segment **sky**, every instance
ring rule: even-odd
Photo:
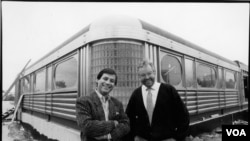
[[[94,21],[106,16],[119,15],[123,15],[138,18],[184,39],[233,61],[238,60],[248,65],[249,51],[249,3],[172,3],[142,3],[119,3],[109,2],[107,3],[95,2],[20,2],[3,1],[2,4],[2,89],[6,91],[10,86],[27,62],[31,59],[29,66],[62,43],[80,30]]]

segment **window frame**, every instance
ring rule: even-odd
[[[46,92],[49,92],[53,90],[53,85],[52,81],[53,77],[53,66],[51,65],[47,65],[46,68],[46,90],[45,88]],[[49,80],[50,79],[50,85],[50,89],[48,89],[49,83],[48,84]],[[49,69],[51,69],[50,76],[50,78],[49,77]]]
[[[177,85],[170,84],[173,86],[178,89],[185,89],[184,84],[185,78],[184,74],[185,75],[184,63],[183,59],[184,59],[183,55],[173,52],[163,49],[160,49],[159,52],[159,82],[164,83],[166,83],[163,79],[161,75],[161,61],[165,55],[166,55],[177,58],[180,64],[181,73],[179,74],[181,74],[180,78],[181,82]]]
[[[36,94],[42,93],[46,92],[46,67],[43,67],[39,69],[34,72],[33,73],[33,93]],[[41,72],[44,71],[44,78],[45,76],[44,81],[45,79],[44,86],[44,90],[42,90],[37,92],[35,91],[36,89],[37,84],[36,86],[37,74]]]
[[[195,64],[195,80],[197,89],[204,89],[202,90],[207,89],[211,89],[209,90],[214,89],[219,89],[217,88],[218,78],[218,74],[216,66],[212,64],[200,61],[197,60]],[[198,72],[198,66],[201,65],[202,65],[213,69],[215,73],[215,83],[214,87],[202,87],[198,84],[197,80]]]
[[[79,72],[79,55],[78,51],[75,51],[71,53],[64,56],[56,61],[52,64],[52,79],[51,86],[52,84],[51,90],[52,88],[51,92],[55,92],[70,91],[78,91],[79,79],[80,79]],[[56,80],[55,76],[56,72],[56,69],[58,65],[71,59],[74,58],[77,60],[77,66],[76,71],[77,69],[76,76],[77,74],[76,80],[76,84],[72,87],[66,88],[56,89],[56,83],[55,85]]]
[[[185,88],[189,90],[193,90],[197,88],[196,74],[195,71],[196,73],[195,63],[195,59],[190,57],[185,56],[184,59],[184,68],[185,80],[184,78],[185,82],[185,85],[184,83]],[[189,87],[187,87],[187,79],[186,72],[187,68],[186,64],[186,60],[192,61],[193,76],[193,86]]]
[[[224,83],[225,89],[230,90],[236,90],[237,88],[237,72],[229,69],[224,69],[223,73],[224,71],[224,76],[223,74],[224,78]],[[226,78],[227,80],[226,73],[227,75],[226,71],[227,72],[233,73],[234,77],[234,81],[235,79],[234,84],[234,88],[227,88],[227,86],[226,81],[227,83]]]
[[[21,83],[21,93],[24,94],[31,93],[31,78],[29,74],[27,75],[23,77],[22,76]],[[29,80],[29,90],[25,92],[24,91],[25,79],[28,78]]]
[[[217,89],[221,90],[225,89],[225,85],[224,72],[224,68],[219,66],[217,68]],[[223,86],[219,87],[219,83],[221,83],[219,81],[220,77],[219,79],[220,75],[219,70],[221,70],[221,74],[222,84],[221,85]]]

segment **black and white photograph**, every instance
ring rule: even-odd
[[[244,127],[248,125],[249,69],[249,3],[224,2],[121,2],[58,2],[1,1],[2,63],[2,141],[9,141],[222,141],[223,125],[239,125]],[[245,131],[227,130],[227,136],[247,136]]]

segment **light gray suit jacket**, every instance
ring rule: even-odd
[[[129,120],[127,116],[124,111],[122,103],[116,99],[112,97],[110,97],[109,104],[109,121],[105,121],[105,116],[101,101],[96,93],[97,92],[93,92],[88,96],[84,96],[77,98],[76,105],[76,113],[77,123],[81,130],[81,140],[84,141],[96,141],[95,137],[106,135],[110,133],[113,140],[114,141],[120,141],[124,135],[128,133],[130,129],[129,124]],[[120,123],[115,127],[114,120],[116,120]]]

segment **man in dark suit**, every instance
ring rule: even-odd
[[[128,136],[127,135],[127,140],[134,141],[169,141],[184,140],[187,134],[189,126],[189,114],[187,109],[174,87],[170,85],[162,83],[155,82],[155,70],[154,65],[150,62],[148,60],[144,59],[142,63],[138,67],[139,78],[141,79],[142,86],[134,90],[130,98],[129,102],[127,106],[126,112],[130,120],[130,132]]]
[[[101,71],[97,76],[96,84],[96,88],[94,92],[93,92],[88,96],[83,96],[78,98],[76,102],[76,112],[77,122],[81,130],[81,141],[119,141],[124,135],[128,133],[130,129],[129,124],[129,120],[127,116],[124,111],[122,103],[113,97],[109,96],[109,94],[113,89],[117,82],[117,76],[116,72],[112,69],[106,68]]]

